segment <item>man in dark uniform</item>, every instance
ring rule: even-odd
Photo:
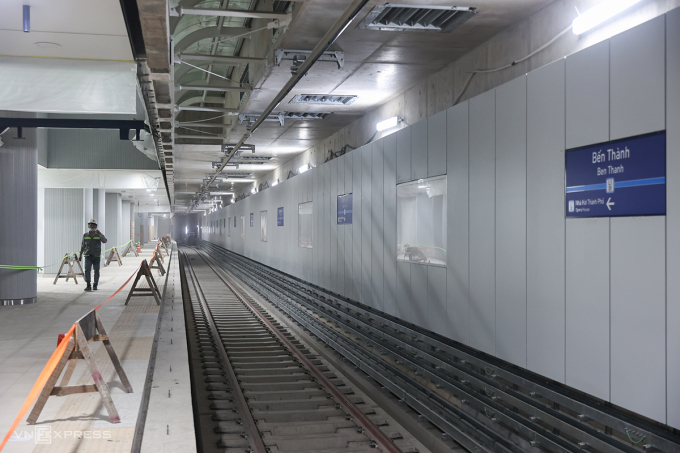
[[[95,219],[91,219],[88,224],[89,230],[83,236],[79,260],[81,261],[84,253],[85,257],[85,280],[87,284],[85,291],[97,290],[99,277],[101,250],[101,243],[106,243],[107,239],[97,228],[97,223]],[[90,284],[91,268],[94,267],[94,283],[92,288]]]

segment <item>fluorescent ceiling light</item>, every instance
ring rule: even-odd
[[[605,0],[582,14],[573,21],[572,26],[572,30],[574,34],[579,35],[595,27],[641,1],[642,0]]]
[[[378,123],[377,122],[376,128],[378,132],[385,130],[390,129],[397,126],[401,121],[401,118],[397,116],[385,120]]]
[[[147,192],[151,192],[151,189],[146,189]]]
[[[302,165],[304,166],[299,167],[298,172],[300,174],[305,172],[310,168],[309,164]]]

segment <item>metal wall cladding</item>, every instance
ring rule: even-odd
[[[564,150],[614,139],[624,134],[635,135],[668,128],[668,200],[680,198],[680,86],[663,82],[680,79],[680,9],[554,63],[365,146],[272,188],[209,216],[233,215],[243,206],[259,220],[259,211],[284,206],[287,213],[296,212],[299,201],[314,201],[313,249],[297,249],[297,234],[272,234],[268,243],[259,242],[259,227],[246,236],[242,249],[240,235],[232,235],[228,248],[398,317],[674,427],[680,427],[679,390],[668,383],[680,380],[680,326],[666,320],[680,317],[680,283],[664,276],[680,273],[680,205],[669,203],[667,217],[564,220]],[[446,268],[396,261],[396,185],[443,173],[447,176],[447,264]],[[337,195],[353,193],[353,224],[337,225]]]
[[[36,129],[24,129],[24,139],[12,139],[13,129],[2,135],[3,145],[0,149],[0,208],[3,214],[0,218],[0,264],[37,266],[38,226],[38,185],[37,170],[38,158]],[[37,297],[36,271],[31,270],[18,270],[0,269],[0,299],[25,299]],[[21,116],[13,112],[0,112],[2,116]]]
[[[101,169],[141,169],[158,170],[158,163],[150,159],[134,147],[130,140],[119,140],[119,130],[96,130],[48,129],[48,145],[47,168],[56,168]]]
[[[83,189],[67,189],[45,188],[45,258],[46,264],[58,262],[67,254],[79,253],[83,236],[87,227],[83,223]],[[48,268],[45,273],[52,274],[57,273],[59,265]]]

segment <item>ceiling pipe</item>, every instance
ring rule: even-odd
[[[320,57],[335,41],[344,31],[368,2],[370,0],[354,0],[349,6],[338,20],[328,31],[316,46],[291,78],[275,97],[261,115],[257,118],[248,132],[244,134],[228,155],[214,175],[210,179],[207,185],[209,187],[226,166],[229,161],[250,136],[267,118],[271,113],[288,94],[299,81],[304,77],[311,67]],[[206,189],[201,189],[200,194],[204,193]]]
[[[234,65],[246,63],[265,63],[267,59],[249,57],[231,56],[211,55],[189,54],[181,54],[176,57],[174,61],[178,63],[189,61],[223,65]]]
[[[206,107],[184,106],[176,106],[176,111],[189,111],[208,112],[212,112],[232,114],[237,115],[241,111],[238,109],[234,109],[214,107]]]
[[[181,91],[189,91],[194,90],[203,91],[226,92],[253,92],[252,87],[221,87],[206,85],[180,85],[176,87],[176,90]]]
[[[225,124],[203,123],[193,123],[189,122],[191,123],[176,123],[175,127],[200,127],[219,128],[223,129],[228,127],[231,125]]]
[[[266,19],[286,19],[292,16],[288,13],[261,12],[224,9],[198,8],[186,8],[181,6],[171,7],[170,12],[170,16],[180,16],[189,15],[210,16],[233,17],[245,18]]]

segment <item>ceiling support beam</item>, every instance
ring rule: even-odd
[[[235,109],[212,107],[208,107],[186,106],[179,106],[175,109],[178,111],[187,111],[210,112],[214,112],[232,114],[237,115],[240,111],[239,109]]]
[[[149,127],[142,120],[119,120],[73,119],[41,118],[0,118],[0,131],[4,131],[7,128],[14,127],[19,129],[24,128],[55,128],[78,129],[118,129],[120,132],[120,140],[129,140],[129,130],[136,130],[136,139],[140,140],[140,131],[143,130],[149,131]]]
[[[187,139],[214,140],[218,140],[222,141],[226,137],[222,136],[198,135],[188,135],[176,134],[175,137],[177,139]]]
[[[208,85],[180,85],[175,87],[177,91],[186,91],[193,90],[204,91],[227,92],[251,92],[253,91],[252,87],[248,86],[240,87],[224,87]]]
[[[219,128],[223,129],[228,127],[231,125],[225,124],[203,123],[178,123],[177,122],[176,127],[200,127]]]
[[[199,54],[179,54],[175,60],[175,62],[189,61],[223,65],[235,65],[247,63],[264,63],[267,61],[262,58],[258,58],[234,56],[201,55]]]
[[[189,15],[210,16],[233,17],[244,18],[267,19],[284,19],[291,18],[291,14],[287,13],[264,12],[224,9],[198,8],[185,8],[180,6],[170,7],[170,16],[180,16]]]

